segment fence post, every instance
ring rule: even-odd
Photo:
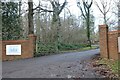
[[[109,55],[108,46],[108,26],[106,25],[99,25],[99,39],[100,51],[100,55],[102,58],[106,58],[109,59]]]
[[[30,52],[31,53],[32,53],[33,58],[36,50],[36,36],[34,34],[30,34],[28,35],[29,39],[29,47],[28,45]]]

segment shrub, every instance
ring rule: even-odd
[[[47,43],[37,42],[37,51],[35,56],[43,56],[52,54],[57,53],[56,50],[56,45],[53,43]],[[65,50],[63,51],[68,50],[74,50],[86,47],[88,46],[85,44],[71,44],[59,43],[58,46],[59,51],[61,51]]]

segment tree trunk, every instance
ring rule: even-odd
[[[104,16],[104,24],[107,24],[106,15],[105,13]]]
[[[88,43],[91,48],[91,44],[90,33],[90,13],[88,9],[87,20],[86,19],[87,23],[86,21],[87,25],[87,33]]]
[[[29,34],[34,34],[34,30],[33,19],[33,1],[31,0],[29,0],[28,4],[28,8],[29,12],[28,13],[28,24],[29,30]]]

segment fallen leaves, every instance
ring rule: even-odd
[[[112,72],[112,71],[108,66],[107,64],[103,63],[99,63],[100,58],[101,59],[99,55],[98,55],[94,57],[90,63],[91,63],[91,67],[95,70],[95,72],[99,74],[103,77],[110,78],[118,78],[118,75]]]

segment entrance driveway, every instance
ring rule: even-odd
[[[35,58],[21,60],[11,61],[3,62],[2,66],[4,67],[2,67],[3,73],[3,78],[69,78],[73,77],[78,78],[92,78],[101,77],[95,73],[93,69],[89,67],[89,63],[85,62],[88,60],[89,61],[94,55],[99,54],[99,49],[94,49],[96,50],[92,50],[80,52],[76,52],[60,54],[48,56],[39,57]]]

